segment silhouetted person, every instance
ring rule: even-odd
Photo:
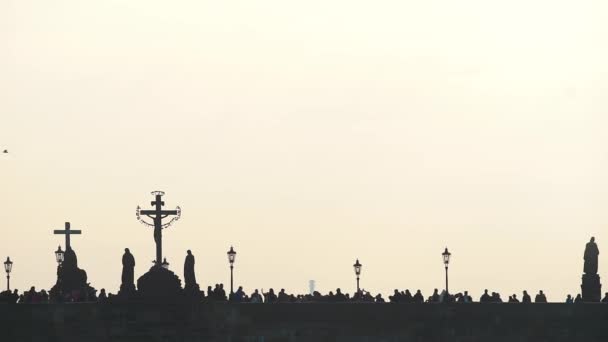
[[[484,293],[480,298],[480,302],[483,303],[487,303],[491,301],[491,297],[489,296],[487,288],[486,290],[485,288]]]
[[[574,300],[570,294],[568,294],[566,299],[565,303],[570,304],[574,303]]]
[[[547,303],[547,299],[545,295],[541,289],[537,295],[536,295],[535,299],[535,303]]]
[[[522,303],[531,303],[531,297],[527,292],[525,289],[523,292],[522,301]]]
[[[492,292],[491,300],[490,301],[494,303],[502,303],[503,301],[500,296],[500,294],[496,292]]]
[[[406,303],[411,303],[414,301],[413,298],[412,294],[410,293],[409,289],[406,289],[404,293],[402,294],[401,298],[402,298],[401,300]]]
[[[108,299],[106,292],[104,288],[102,288],[98,297],[98,301],[101,303],[106,303]]]
[[[584,255],[584,273],[586,274],[593,275],[597,274],[598,268],[598,260],[599,250],[595,242],[595,238],[593,236],[588,244],[586,244]]]
[[[342,293],[340,288],[337,288],[336,291],[336,293],[334,297],[334,301],[341,302],[345,302],[346,300],[346,296]]]
[[[472,303],[473,301],[472,297],[469,295],[468,291],[464,291],[463,297],[464,303]]]
[[[454,296],[453,296],[447,292],[448,291],[443,290],[440,296],[440,299],[441,303],[453,303],[455,299],[454,300]]]
[[[14,289],[14,290],[11,297],[10,298],[9,303],[17,303],[18,299],[19,301],[20,296],[18,292],[18,289]]]
[[[429,301],[434,303],[438,303],[440,301],[440,297],[438,291],[438,289],[434,289],[434,291]]]
[[[226,293],[224,289],[224,287],[223,283],[221,283],[219,284],[218,293],[218,299],[222,301],[226,301],[227,300]]]
[[[606,291],[605,296],[601,301],[601,303],[608,303],[608,291],[607,293]]]
[[[375,298],[375,302],[378,303],[385,303],[385,300],[383,299],[381,294],[378,294]]]
[[[281,302],[288,302],[289,300],[289,298],[285,291],[285,289],[281,289],[278,295],[278,301]]]
[[[47,292],[43,288],[40,293],[40,302],[44,303],[48,303],[49,301],[49,296]]]
[[[243,289],[242,286],[239,286],[239,287],[233,296],[233,301],[238,303],[239,302],[243,302],[244,298],[245,298],[245,294]]]
[[[581,294],[578,294],[574,300],[574,303],[582,303],[583,301]]]
[[[391,296],[389,296],[389,301],[392,303],[398,303],[400,300],[401,296],[400,292],[396,289],[395,288],[393,295]]]
[[[257,288],[251,296],[250,301],[252,303],[261,303],[263,302],[263,298],[262,297],[258,291]]]
[[[413,297],[413,302],[416,303],[422,303],[424,302],[424,298],[421,292],[421,290],[417,290],[417,291]]]
[[[265,293],[264,295],[265,299],[265,303],[276,303],[277,301],[277,297],[272,288],[270,288],[268,293]]]
[[[188,250],[184,265],[184,275],[185,287],[192,288],[196,286],[196,280],[194,268],[195,262],[194,256],[192,255],[191,250]]]

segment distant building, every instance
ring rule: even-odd
[[[309,293],[312,295],[313,294],[315,290],[315,286],[316,284],[315,280],[309,280]]]

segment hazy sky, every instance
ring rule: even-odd
[[[64,238],[51,233],[68,221],[84,232],[71,240],[93,287],[118,291],[123,249],[129,246],[136,259],[136,278],[148,270],[155,253],[152,230],[136,222],[135,207],[149,205],[152,190],[165,190],[167,207],[182,206],[183,218],[164,232],[165,255],[181,279],[186,249],[193,249],[200,286],[229,281],[226,252],[232,243],[237,251],[236,282],[247,289],[275,287],[305,293],[311,278],[323,292],[340,287],[352,293],[355,283],[352,265],[358,256],[363,265],[362,288],[387,294],[395,288],[422,289],[425,295],[445,284],[441,253],[447,245],[453,253],[450,275],[451,292],[469,289],[477,299],[484,288],[507,294],[544,289],[552,301],[580,292],[584,245],[593,234],[600,248],[600,274],[608,279],[608,10],[606,1],[511,0],[407,1],[306,1],[0,0],[0,147],[12,153],[0,156],[0,256],[14,259],[13,286],[50,288],[55,280],[54,251]]]

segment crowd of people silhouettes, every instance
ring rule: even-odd
[[[387,302],[380,293],[375,295],[363,289],[352,294],[345,293],[339,288],[324,295],[315,290],[312,294],[289,294],[283,288],[277,293],[271,288],[267,291],[255,289],[249,296],[241,285],[233,294],[227,294],[222,283],[208,286],[206,293],[201,291],[201,301],[206,302],[257,303],[308,303],[323,302],[338,303],[342,302],[383,303]],[[420,289],[413,294],[407,289],[402,291],[395,288],[393,295],[388,296],[388,303],[471,303],[475,302],[471,295],[466,291],[452,295],[434,288],[432,295],[425,299]],[[37,291],[34,286],[20,295],[18,290],[0,292],[0,303],[40,304],[52,302],[46,290]],[[533,302],[530,295],[524,290],[520,301],[516,294],[510,295],[506,303],[548,303],[546,296],[542,290],[535,295]],[[479,299],[478,303],[504,303],[499,293],[495,292],[490,292],[486,289]],[[116,295],[106,293],[106,289],[101,289],[97,296],[88,300],[90,302],[98,302],[103,303],[112,302]],[[574,299],[569,293],[564,303],[580,303],[584,301],[579,293]],[[600,302],[608,305],[608,291]],[[69,299],[65,302],[77,301]]]

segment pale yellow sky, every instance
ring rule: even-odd
[[[447,244],[453,254],[450,282],[452,292],[469,289],[477,298],[485,287],[506,295],[544,289],[552,301],[579,292],[583,247],[593,234],[599,242],[601,275],[608,278],[608,96],[608,4],[604,1],[473,1],[162,1],[4,0],[0,2],[0,148],[12,151],[0,159],[0,258],[9,255],[15,261],[12,284],[21,289],[31,286],[50,288],[55,278],[54,250],[64,239],[51,234],[68,220],[84,234],[71,240],[93,286],[114,292],[119,288],[122,250],[129,246],[137,260],[136,277],[146,272],[155,253],[152,231],[136,222],[135,206],[149,204],[151,190],[165,190],[168,207],[182,206],[183,218],[164,234],[166,256],[181,278],[186,249],[194,252],[200,286],[229,281],[226,252],[232,243],[237,250],[236,281],[247,289],[275,287],[305,293],[311,278],[323,292],[340,287],[351,293],[355,285],[352,265],[358,256],[363,264],[362,287],[387,294],[395,288],[422,289],[425,295],[443,286],[444,276],[440,253]]]

